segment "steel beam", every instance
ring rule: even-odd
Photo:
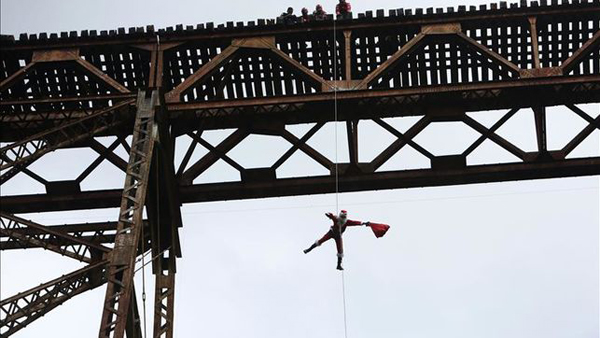
[[[386,29],[398,27],[416,26],[460,22],[464,24],[476,25],[499,20],[506,22],[522,20],[528,17],[564,17],[580,15],[598,15],[600,11],[597,0],[539,6],[525,4],[517,8],[503,9],[492,9],[486,6],[481,9],[459,10],[454,12],[435,15],[412,14],[412,11],[401,11],[399,16],[391,16],[383,18],[365,18],[354,20],[346,20],[338,21],[337,25],[339,30],[353,30]],[[217,30],[212,23],[200,29],[163,31],[161,35],[161,44],[174,43],[183,43],[190,40],[238,39],[249,37],[279,35],[302,34],[307,31],[318,32],[329,32],[332,28],[332,21],[316,21],[308,24],[298,25],[286,25],[282,24],[265,26],[258,26],[253,21],[254,25],[245,27],[223,27]],[[152,30],[145,33],[119,34],[114,33],[106,36],[71,37],[57,40],[47,40],[39,39],[32,41],[15,42],[11,44],[6,43],[3,47],[6,51],[19,51],[35,49],[60,48],[65,48],[87,46],[121,46],[125,44],[142,46],[155,39],[156,32]]]
[[[390,189],[443,186],[465,184],[484,183],[600,175],[600,157],[559,160],[540,163],[534,162],[469,166],[461,170],[439,170],[425,169],[382,172],[344,177],[340,177],[341,192],[349,192]],[[316,177],[279,179],[275,181],[260,183],[243,183],[239,182],[190,185],[180,186],[181,199],[182,203],[192,203],[305,195],[336,192],[331,187],[335,186],[335,179],[330,176],[318,176]],[[122,190],[117,189],[53,196],[43,194],[3,197],[2,204],[5,211],[16,213],[24,213],[118,207]]]
[[[146,92],[141,91],[138,95],[136,120],[133,133],[133,137],[125,184],[122,194],[115,246],[111,254],[107,279],[108,283],[99,333],[99,337],[107,337],[124,338],[130,305],[132,299],[135,259],[143,225],[143,209],[145,202],[148,184],[148,180],[157,131],[155,124],[155,111],[159,103],[158,91]]]
[[[110,249],[101,245],[63,233],[55,229],[38,224],[4,212],[0,212],[0,233],[13,239],[24,249],[31,245],[40,247],[83,262],[90,263],[100,258],[105,254],[111,251]],[[35,229],[35,231],[29,232],[21,231],[26,228]]]
[[[173,141],[168,122],[163,116],[159,116],[158,121],[159,134],[156,152],[152,166],[149,188],[149,198],[146,203],[148,216],[151,221],[152,259],[152,268],[155,278],[154,317],[153,337],[160,338],[172,338],[174,333],[174,312],[176,258],[181,257],[181,250],[178,229],[182,224],[179,195],[173,162]]]
[[[15,235],[2,232],[0,232],[0,250],[11,250],[37,248],[44,248],[48,243],[61,248],[72,244],[71,238],[79,239],[87,243],[92,243],[97,245],[114,243],[116,234],[117,222],[98,222],[94,223],[73,224],[57,225],[48,225],[41,229],[27,227],[11,230],[18,236],[25,238],[42,236],[46,233],[46,229],[68,235],[70,237],[56,237],[49,241],[38,242],[14,240]],[[150,233],[148,222],[144,220],[144,226],[148,234]],[[151,241],[147,235],[146,242]]]
[[[131,104],[133,101],[123,101],[113,106],[54,129],[34,135],[20,142],[16,142],[0,149],[0,170],[6,170],[0,177],[0,183],[4,183],[22,170],[45,154],[60,148],[66,147],[75,143],[82,141],[110,128],[114,127],[122,122],[118,117],[116,111]]]
[[[0,302],[0,336],[7,337],[15,333],[46,314],[55,308],[71,298],[86,291],[91,290],[101,285],[105,282],[104,275],[104,271],[107,265],[107,261],[103,261],[86,266],[79,270],[46,283],[1,301]]]
[[[572,3],[510,6],[503,4],[429,14],[394,11],[394,16],[337,21],[338,35],[321,45],[319,40],[331,33],[333,21],[283,26],[272,21],[250,27],[201,27],[161,31],[93,33],[77,38],[65,37],[13,40],[2,37],[0,93],[1,143],[14,142],[0,148],[0,184],[21,172],[45,185],[47,194],[2,197],[0,249],[43,248],[92,264],[78,271],[0,302],[1,317],[0,336],[10,335],[73,296],[107,282],[99,337],[143,337],[133,283],[136,256],[151,249],[156,280],[153,337],[173,337],[176,258],[181,256],[178,229],[181,225],[180,203],[290,196],[324,193],[343,192],[580,176],[600,174],[600,157],[565,159],[593,132],[600,128],[600,117],[592,118],[574,104],[599,102],[600,93],[599,30],[600,7],[597,0],[585,0]],[[87,147],[100,154],[75,181],[51,182],[26,167],[52,150]],[[463,122],[482,135],[461,154],[437,157],[414,140],[431,122]],[[227,153],[251,134],[278,136],[293,145],[272,167],[249,169],[232,160]],[[45,227],[11,214],[100,208],[120,207],[118,223]],[[559,151],[548,150],[545,107],[565,105],[589,124]],[[334,163],[306,143],[325,123],[334,121],[333,106],[340,108],[334,119],[346,123],[350,163]],[[534,109],[537,150],[529,154],[496,133],[521,107]],[[360,120],[373,120],[397,139],[369,163],[359,163],[358,127]],[[80,192],[79,183],[106,159],[127,173],[124,189]],[[278,179],[276,172],[298,149],[330,171],[326,176]],[[466,158],[486,140],[491,140],[517,157],[519,162],[506,164],[468,165]],[[431,167],[426,169],[382,172],[381,166],[408,144],[431,160]],[[192,182],[221,158],[241,172],[242,181],[198,184]],[[193,140],[176,175],[172,165],[176,136],[188,134]],[[497,109],[510,110],[489,129],[465,113]],[[202,131],[231,128],[238,130],[215,148],[202,138]],[[404,134],[384,121],[385,117],[418,116],[422,119]],[[131,115],[115,113],[129,109],[135,100],[133,90],[144,86],[151,89],[138,95],[134,129]],[[285,128],[300,123],[316,124],[303,137],[298,138]],[[188,167],[197,143],[207,148],[208,154]],[[106,148],[92,137],[116,134],[117,140]],[[116,51],[130,51],[143,61],[109,57]],[[127,164],[113,152],[121,144],[131,155]],[[572,46],[557,46],[571,35],[577,36]],[[76,69],[97,81],[88,84]],[[331,52],[340,55],[341,63],[332,62]],[[108,56],[101,67],[95,54]],[[111,252],[100,243],[115,243]],[[123,139],[133,134],[131,148]],[[149,221],[141,219],[144,205]],[[385,46],[390,36],[394,40],[390,49]],[[410,59],[410,68],[397,69]],[[330,77],[333,69],[342,79]]]
[[[428,169],[382,172],[369,174],[349,175],[343,175],[339,177],[340,192],[352,192],[378,190],[456,185],[553,178],[600,175],[600,157],[593,158],[565,160],[550,162],[507,164],[472,166],[461,169],[454,169],[436,170]],[[259,183],[243,183],[239,182],[199,185],[181,187],[181,198],[183,203],[190,203],[291,196],[331,193],[335,192],[335,178],[330,176],[317,176],[319,177],[282,179],[273,182]]]
[[[158,338],[173,338],[174,330],[174,313],[175,309],[174,305],[175,295],[175,269],[171,268],[174,264],[175,257],[174,250],[170,250],[160,253],[157,259],[157,266],[158,270],[155,275],[154,318],[154,324],[153,337]]]

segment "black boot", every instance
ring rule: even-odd
[[[337,268],[337,270],[344,270],[342,266],[342,257],[338,257]]]
[[[306,249],[302,251],[306,254],[308,253],[318,246],[316,243],[312,245],[307,249]]]

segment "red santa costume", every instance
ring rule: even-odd
[[[330,229],[322,238],[318,240],[310,247],[304,251],[305,254],[311,251],[325,242],[333,238],[336,242],[338,263],[336,268],[339,270],[343,270],[342,264],[343,254],[343,244],[342,235],[345,231],[348,226],[356,226],[365,225],[369,226],[369,222],[365,222],[347,219],[347,211],[342,209],[338,217],[330,213],[326,213],[326,216],[332,220],[333,224]]]
[[[336,14],[338,19],[352,19],[351,5],[350,4],[344,0],[340,0],[338,4],[336,6]]]

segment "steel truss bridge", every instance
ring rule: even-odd
[[[155,30],[153,26],[105,31],[90,31],[2,37],[0,60],[1,184],[20,174],[44,184],[46,193],[1,197],[0,249],[43,248],[88,264],[84,268],[0,301],[0,336],[8,337],[76,295],[106,284],[106,292],[99,332],[99,337],[142,337],[133,281],[136,257],[150,251],[155,259],[151,266],[156,279],[153,337],[173,337],[176,261],[181,253],[177,228],[182,226],[180,205],[187,203],[335,192],[335,177],[338,170],[341,192],[592,175],[600,175],[600,157],[568,158],[575,148],[600,127],[600,117],[590,116],[577,105],[600,102],[600,2],[596,0],[538,1],[441,9],[376,11],[359,15],[355,20],[337,21],[334,32],[333,19],[289,26],[272,20],[191,26]],[[442,122],[459,122],[480,133],[480,137],[461,153],[436,157],[414,138],[429,126]],[[52,151],[71,148],[88,149],[98,155],[75,180],[48,181],[29,166]],[[290,144],[288,150],[270,167],[248,169],[232,159],[229,152],[252,134],[281,138]],[[47,226],[24,219],[17,214],[102,208],[120,207],[119,218],[104,222]],[[337,101],[338,119],[346,125],[349,162],[337,164],[308,144],[312,136],[335,118],[333,112]],[[548,149],[546,107],[560,106],[585,120],[587,125],[560,149]],[[537,150],[526,152],[496,132],[521,109],[532,109]],[[396,139],[370,162],[359,162],[359,125],[370,119]],[[105,160],[126,173],[123,189],[84,191],[80,185]],[[328,174],[320,176],[281,178],[276,171],[299,151],[323,167]],[[430,160],[426,169],[383,171],[379,169],[404,147],[411,147]],[[465,158],[488,140],[515,156],[513,163],[472,165]],[[219,161],[225,161],[239,172],[240,181],[203,184],[193,182]],[[504,108],[506,114],[489,128],[467,113]],[[414,116],[419,120],[404,133],[386,122],[386,118]],[[203,131],[234,129],[218,146],[204,140]],[[192,139],[179,166],[173,161],[178,139],[185,136]],[[313,126],[302,136],[293,135],[285,126],[309,123]],[[195,147],[204,147],[208,153],[197,160],[192,157]],[[108,147],[96,139],[106,136],[117,137]],[[120,147],[130,153],[127,160],[115,154]]]

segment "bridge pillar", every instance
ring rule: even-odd
[[[99,337],[111,337],[120,338],[124,337],[133,293],[133,281],[136,257],[143,227],[143,208],[145,204],[148,187],[148,181],[157,133],[155,122],[156,116],[155,112],[159,100],[157,91],[147,92],[139,91],[137,101],[137,109],[132,142],[124,187],[122,195],[114,249],[109,256],[109,265],[107,273],[107,285]]]

